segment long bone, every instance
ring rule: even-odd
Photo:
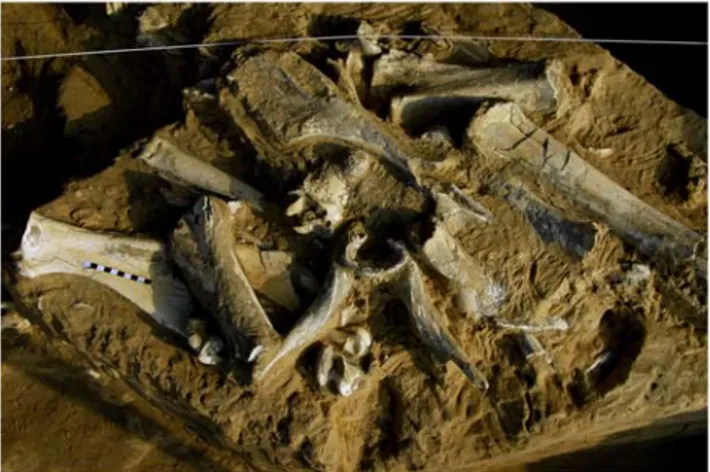
[[[139,158],[158,171],[161,176],[167,180],[182,186],[192,187],[224,197],[231,200],[244,200],[248,202],[258,210],[263,210],[265,202],[262,194],[251,186],[202,160],[167,140],[161,137],[157,136],[146,144]]]
[[[390,104],[392,120],[411,132],[462,107],[471,109],[485,100],[496,99],[516,102],[525,110],[531,112],[552,112],[556,106],[556,93],[550,75],[555,68],[545,69],[541,64],[520,64],[494,68],[472,68],[424,59],[409,53],[394,50],[382,56],[375,62],[371,84],[372,92],[383,97],[396,93]],[[396,91],[406,86],[406,95]]]
[[[91,231],[47,218],[33,211],[30,215],[22,240],[17,263],[20,275],[30,278],[53,273],[61,273],[77,275],[92,279],[114,290],[135,304],[161,325],[187,337],[187,323],[192,310],[191,296],[184,284],[173,275],[168,252],[160,241]]]
[[[608,225],[619,236],[638,247],[639,251],[649,256],[668,255],[681,260],[694,257],[696,249],[705,240],[702,236],[684,226],[642,201],[585,161],[579,156],[526,118],[518,106],[512,103],[494,105],[471,121],[467,134],[470,142],[481,152],[492,157],[516,161],[547,179],[556,189]],[[706,258],[704,253],[702,257],[696,258],[698,271],[706,277]]]

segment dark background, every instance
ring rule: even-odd
[[[642,39],[708,42],[708,4],[704,3],[576,3],[541,3],[535,5],[556,15],[580,33],[585,38],[604,39]],[[708,54],[707,45],[699,46],[620,44],[600,44],[618,59],[644,77],[673,100],[707,118],[708,96]]]

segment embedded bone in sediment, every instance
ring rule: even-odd
[[[433,234],[422,246],[422,251],[430,265],[448,279],[454,286],[456,290],[455,302],[460,310],[474,318],[496,316],[499,308],[508,296],[505,289],[497,282],[489,278],[485,273],[482,266],[473,259],[456,240],[444,228],[441,224],[436,224]]]
[[[520,337],[520,342],[523,353],[527,359],[535,357],[542,357],[548,365],[553,365],[553,360],[551,356],[544,348],[542,344],[537,337],[529,333],[522,333]]]
[[[231,105],[236,98],[246,108],[258,128],[259,139],[268,140],[271,145],[284,150],[306,147],[315,143],[331,143],[368,151],[408,172],[408,162],[414,151],[403,136],[394,135],[394,130],[390,130],[373,114],[348,102],[333,83],[316,68],[293,53],[276,54],[266,53],[248,59],[230,74],[228,80],[238,85],[238,92],[224,89],[220,101],[239,125],[244,118],[233,110]],[[253,126],[242,126],[248,135]]]
[[[360,217],[366,218],[378,211],[396,209],[403,221],[408,220],[410,214],[419,214],[424,211],[427,205],[426,196],[415,187],[404,184],[395,176],[374,156],[362,151],[357,151],[342,162],[329,162],[319,172],[311,174],[306,178],[300,191],[301,198],[292,204],[287,211],[287,215],[308,215],[309,208],[316,208],[324,216],[312,218],[299,227],[297,231],[304,233],[314,232],[325,235],[330,235],[346,220]]]
[[[357,327],[349,334],[343,344],[342,350],[347,355],[355,359],[359,359],[366,355],[372,344],[372,337],[368,330],[362,327]]]
[[[272,375],[277,376],[282,369],[292,369],[301,353],[309,346],[340,325],[340,312],[347,308],[347,300],[354,289],[354,276],[351,270],[336,263],[332,269],[323,289],[314,302],[301,317],[295,326],[283,340],[278,348],[259,364],[255,373],[255,379],[260,380]]]
[[[434,195],[436,204],[435,213],[439,221],[453,234],[457,234],[464,229],[470,224],[486,224],[493,221],[493,217],[489,210],[466,194],[454,184],[445,183],[435,186]]]
[[[555,91],[542,64],[526,63],[493,68],[471,68],[424,59],[409,53],[394,50],[382,56],[375,62],[371,84],[371,93],[386,98],[399,88],[406,86],[408,91],[406,95],[397,95],[391,99],[391,115],[393,122],[401,125],[410,132],[449,116],[451,112],[473,110],[476,105],[491,99],[511,101],[519,104],[525,111],[549,113],[556,109]]]
[[[20,275],[30,278],[53,273],[74,274],[92,279],[114,290],[135,304],[161,325],[186,336],[186,325],[192,310],[191,295],[183,283],[174,277],[168,252],[163,243],[157,240],[129,237],[113,234],[95,232],[50,219],[33,212],[29,218],[20,249],[21,258],[17,263]]]
[[[356,33],[363,53],[367,57],[377,56],[382,53],[382,49],[378,43],[379,35],[373,26],[368,23],[363,21],[359,25]]]
[[[408,261],[408,269],[406,275],[396,285],[396,292],[408,308],[415,333],[423,343],[433,351],[434,357],[444,363],[450,361],[454,362],[474,385],[484,390],[488,388],[488,382],[478,370],[470,362],[443,325],[444,318],[435,305],[432,294],[424,279],[425,275],[404,246],[393,242],[393,246],[403,252]]]
[[[180,221],[171,238],[171,249],[175,260],[192,290],[205,308],[209,311],[219,324],[226,341],[229,353],[239,359],[246,361],[253,357],[253,352],[260,347],[267,350],[276,344],[278,336],[246,276],[238,256],[234,215],[228,203],[216,197],[202,197]]]
[[[596,230],[591,223],[573,221],[567,218],[554,208],[543,202],[521,183],[505,183],[497,187],[497,192],[513,207],[523,213],[542,241],[548,244],[556,243],[565,251],[581,259],[594,245]]]
[[[247,201],[257,209],[262,211],[264,204],[264,196],[251,186],[211,165],[179,147],[162,137],[156,136],[143,149],[140,158],[158,171],[161,176],[176,184],[191,187],[218,195],[228,199]]]
[[[493,106],[472,121],[467,132],[470,143],[480,151],[492,157],[520,162],[529,170],[545,178],[562,194],[606,224],[623,239],[637,246],[639,251],[649,256],[668,255],[682,260],[693,257],[696,247],[704,241],[703,237],[647,204],[629,192],[529,120],[516,104],[508,103]],[[704,277],[706,273],[705,256],[697,259],[697,269]]]
[[[331,345],[326,345],[320,350],[316,364],[316,381],[320,387],[326,388],[332,383],[335,387],[338,394],[342,396],[349,396],[360,388],[364,382],[364,372],[356,365],[350,362],[339,352]]]

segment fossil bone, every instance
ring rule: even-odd
[[[398,294],[409,310],[414,330],[422,342],[434,352],[436,358],[443,363],[450,361],[454,362],[474,385],[483,390],[488,389],[488,382],[478,370],[470,363],[442,324],[442,317],[435,305],[424,279],[424,274],[404,245],[391,241],[391,245],[402,253],[407,261],[407,276],[401,279],[396,285]]]
[[[546,178],[562,193],[596,217],[608,224],[611,229],[624,239],[637,246],[640,251],[648,256],[669,255],[682,260],[694,257],[695,248],[704,241],[702,236],[690,230],[636,197],[530,121],[515,104],[507,103],[493,106],[472,121],[467,133],[472,144],[486,155],[519,162]],[[696,259],[698,272],[706,276],[706,256]]]
[[[423,212],[427,204],[427,198],[419,189],[404,184],[389,171],[378,159],[366,152],[358,151],[349,156],[344,162],[331,162],[326,164],[320,172],[311,174],[305,180],[302,188],[299,192],[300,198],[287,209],[287,215],[307,215],[310,208],[317,207],[324,215],[320,218],[316,217],[306,221],[297,231],[304,233],[312,232],[328,236],[347,220],[359,217],[366,218],[377,211],[406,208],[416,214]],[[409,218],[399,211],[403,220]],[[393,207],[399,201],[401,206]]]
[[[464,193],[460,188],[454,184],[445,183],[437,185],[434,194],[436,202],[435,212],[437,217],[446,227],[451,233],[456,234],[463,229],[469,224],[476,223],[489,223],[493,221],[493,217],[489,210]]]
[[[351,270],[340,265],[336,264],[333,268],[324,289],[285,338],[276,352],[271,355],[255,373],[255,378],[260,381],[273,371],[278,372],[281,366],[292,367],[305,348],[322,337],[331,330],[339,326],[340,312],[346,308],[346,301],[353,289],[354,276]]]
[[[146,145],[139,158],[158,171],[161,176],[174,183],[192,187],[218,195],[228,199],[234,199],[245,200],[259,210],[263,210],[264,204],[264,198],[262,194],[244,182],[220,170],[185,151],[162,137],[156,136]]]
[[[239,359],[248,361],[259,346],[267,350],[277,342],[278,337],[244,272],[237,250],[233,206],[216,197],[202,197],[181,220],[172,235],[171,248],[174,258],[194,294],[217,321],[225,337],[229,353]]]
[[[53,273],[72,274],[90,278],[118,292],[151,316],[158,323],[186,337],[187,320],[192,311],[191,296],[184,284],[174,277],[167,250],[160,241],[94,232],[47,218],[33,212],[30,216],[22,241],[20,250],[21,258],[17,263],[20,275],[30,278]]]
[[[409,53],[394,50],[375,61],[371,85],[374,95],[387,96],[398,87],[406,86],[411,92],[406,95],[394,97],[391,103],[392,120],[409,130],[419,128],[463,107],[470,109],[488,99],[499,99],[516,102],[525,110],[531,112],[550,112],[556,108],[555,90],[547,76],[546,72],[540,64],[521,64],[495,68],[470,68],[458,65],[440,63],[425,59]]]
[[[327,345],[320,351],[316,367],[316,380],[320,387],[325,388],[332,382],[334,383],[338,393],[342,396],[349,396],[361,387],[364,382],[364,374],[359,367],[351,363],[341,354],[335,351],[333,346]]]
[[[521,184],[512,185],[507,183],[498,186],[499,192],[510,205],[524,214],[543,242],[548,243],[556,243],[567,252],[580,258],[592,249],[595,240],[596,230],[592,224],[572,221],[566,218],[558,211],[540,200]]]
[[[220,100],[238,124],[245,119],[232,108],[240,105],[233,99],[238,98],[248,110],[258,110],[258,117],[254,117],[261,139],[267,139],[271,145],[284,150],[292,150],[310,145],[315,142],[321,143],[328,142],[365,150],[408,172],[408,161],[415,151],[408,148],[406,139],[400,139],[384,126],[375,116],[345,100],[335,85],[313,66],[309,64],[294,53],[287,53],[276,56],[265,54],[250,58],[228,76],[228,81],[239,85],[236,97],[233,92],[225,89]],[[254,126],[243,126],[248,136]],[[250,134],[250,139],[259,141]]]
[[[362,48],[363,54],[368,57],[373,56],[377,56],[382,53],[382,49],[378,44],[379,35],[373,26],[368,23],[363,21],[360,24],[357,31],[358,40]]]

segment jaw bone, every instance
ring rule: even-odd
[[[250,363],[261,351],[270,349],[277,342],[278,336],[246,276],[238,256],[235,233],[234,214],[240,202],[226,202],[216,197],[202,197],[182,219],[172,236],[171,247],[175,261],[182,271],[193,292],[218,322],[225,337],[229,351],[234,357]]]
[[[192,187],[218,195],[228,199],[246,201],[259,210],[263,210],[264,204],[264,198],[262,194],[244,182],[228,174],[187,152],[162,137],[156,136],[144,148],[139,158],[155,169],[167,180],[182,186]]]
[[[185,285],[173,276],[167,250],[160,241],[97,233],[47,218],[33,212],[30,216],[21,244],[21,258],[17,264],[21,276],[32,278],[51,273],[72,274],[87,277],[109,287],[128,299],[152,317],[159,324],[187,337],[187,322],[192,310],[191,297]]]
[[[637,246],[640,251],[648,256],[667,255],[683,260],[693,257],[696,247],[703,242],[703,237],[680,224],[633,195],[527,119],[514,103],[495,105],[473,120],[467,133],[472,144],[487,155],[519,162],[546,178],[563,194],[601,220],[607,223],[611,229],[624,239]],[[701,257],[696,265],[701,275],[706,276],[706,257]]]
[[[412,150],[406,149],[407,143],[388,130],[374,115],[349,103],[339,92],[336,86],[319,71],[294,53],[287,53],[276,56],[266,53],[248,59],[229,75],[228,79],[239,88],[237,94],[225,89],[220,98],[223,105],[241,126],[252,142],[267,141],[282,151],[291,150],[317,143],[328,142],[365,150],[406,171]],[[249,117],[242,116],[242,112],[235,110],[239,105],[248,110],[258,110],[258,113],[248,113]],[[248,119],[255,123],[242,123]]]

